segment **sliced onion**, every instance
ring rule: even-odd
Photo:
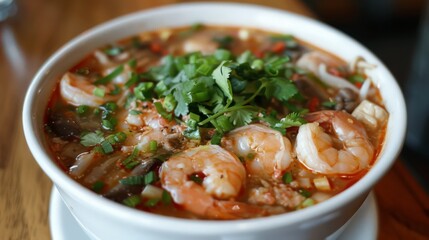
[[[371,84],[371,82],[369,78],[367,78],[363,83],[360,89],[359,94],[361,100],[363,100],[367,98]]]
[[[348,88],[352,90],[357,93],[359,93],[359,89],[351,83],[349,82],[345,79],[332,75],[327,72],[327,68],[325,64],[320,64],[319,67],[318,75],[321,81],[326,84],[333,87],[338,88]]]
[[[325,191],[330,191],[331,189],[331,187],[329,181],[326,176],[324,176],[322,177],[313,179],[313,182],[315,186],[318,190]]]
[[[74,164],[70,169],[70,174],[73,176],[78,176],[82,174],[90,165],[94,157],[94,153],[92,152],[84,152],[77,156]]]
[[[151,185],[146,185],[146,186],[143,190],[141,194],[144,197],[150,199],[161,199],[162,197],[163,190],[161,188]]]

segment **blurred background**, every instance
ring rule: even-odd
[[[400,158],[414,174],[428,193],[429,191],[429,70],[429,1],[420,0],[304,0],[318,18],[353,37],[371,50],[386,64],[398,81],[405,95],[408,113],[408,127],[405,145]]]

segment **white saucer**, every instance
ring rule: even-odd
[[[373,193],[370,193],[365,201],[358,211],[344,226],[331,236],[326,239],[329,240],[359,240],[363,239],[370,240],[374,240],[377,238],[378,224],[377,208],[375,198]],[[52,239],[55,240],[92,240],[82,229],[63,202],[55,186],[52,190],[51,194],[49,214]]]

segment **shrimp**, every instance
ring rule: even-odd
[[[364,127],[360,122],[351,115],[345,112],[339,111],[322,111],[309,114],[306,118],[311,122],[300,126],[296,141],[296,153],[299,161],[308,168],[316,172],[327,174],[353,174],[368,167],[374,156],[374,148],[369,140]],[[319,126],[319,123],[324,125],[329,124],[336,136],[332,136],[325,132],[323,128]]]
[[[160,177],[163,188],[170,192],[174,202],[180,205],[185,209],[198,215],[206,218],[229,219],[243,218],[252,214],[264,214],[264,210],[256,206],[231,200],[238,196],[246,180],[246,173],[244,167],[236,156],[216,145],[208,145],[189,149],[173,156],[167,161],[162,164],[160,172]],[[201,185],[189,179],[190,175],[202,172],[205,176]]]
[[[284,171],[289,167],[293,160],[291,143],[287,138],[282,136],[281,133],[263,125],[259,124],[253,124],[242,127],[236,129],[227,134],[222,140],[222,146],[226,149],[245,159],[251,159],[245,161],[245,165],[248,172],[253,175],[261,177],[266,179],[270,177],[279,178]]]
[[[353,112],[352,115],[357,119],[362,122],[366,129],[371,132],[375,132],[380,129],[383,129],[386,123],[388,118],[388,114],[386,110],[376,104],[371,102],[367,100],[363,100],[357,107]]]
[[[76,106],[85,105],[93,107],[97,107],[109,101],[112,101],[116,99],[116,97],[110,96],[101,97],[93,95],[96,88],[89,80],[83,77],[67,72],[62,76],[60,83],[60,93],[63,99],[67,101],[70,104]],[[104,86],[99,86],[99,88],[107,92],[110,90]]]

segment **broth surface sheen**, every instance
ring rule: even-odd
[[[268,216],[302,209],[324,201],[345,190],[365,175],[377,157],[383,143],[388,116],[377,88],[373,85],[367,72],[376,67],[358,57],[350,64],[335,56],[289,35],[273,33],[255,29],[194,24],[188,27],[147,32],[101,47],[88,55],[60,77],[46,110],[45,131],[53,155],[57,163],[69,176],[96,193],[124,205],[144,211],[175,217],[198,219],[238,219]]]

